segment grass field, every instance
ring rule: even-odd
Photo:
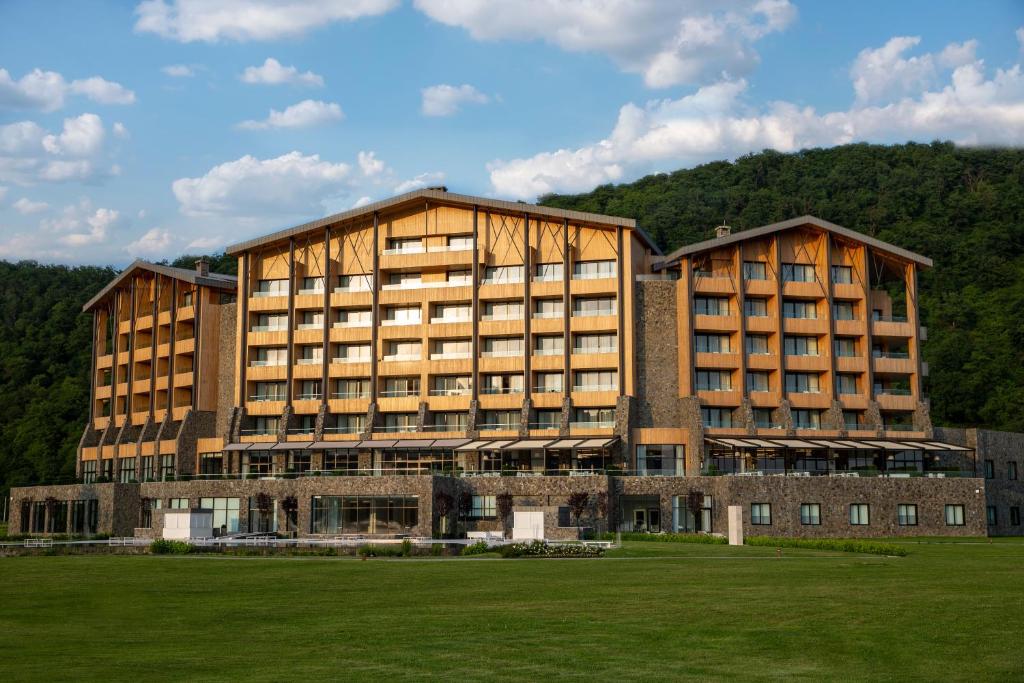
[[[420,679],[441,676],[469,680],[499,679],[660,680],[707,678],[838,680],[1021,680],[1024,676],[1024,542],[908,543],[909,556],[894,558],[810,551],[765,548],[632,542],[598,560],[259,558],[180,556],[25,557],[0,559],[0,669],[5,680],[176,680]]]

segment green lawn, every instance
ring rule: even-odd
[[[442,676],[468,680],[518,679],[641,680],[696,678],[879,680],[1021,680],[1024,676],[1024,541],[967,544],[937,543],[906,544],[911,553],[903,559],[785,549],[780,559],[772,548],[634,542],[597,560],[269,558],[80,556],[0,558],[0,670],[6,680],[45,679],[163,680],[200,679],[299,680],[303,678],[402,680]]]

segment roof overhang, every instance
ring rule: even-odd
[[[203,276],[193,270],[172,267],[140,260],[135,260],[92,298],[84,304],[82,310],[87,311],[92,309],[110,293],[132,275],[139,271],[145,271],[187,282],[194,285],[233,291],[237,291],[237,278],[233,276],[215,273]]]
[[[225,250],[225,254],[234,255],[345,221],[371,216],[375,213],[414,206],[425,201],[437,204],[456,205],[510,213],[522,214],[610,228],[619,226],[635,231],[648,248],[657,255],[662,255],[661,250],[650,236],[638,227],[634,219],[593,213],[561,209],[522,202],[510,201],[452,193],[436,189],[420,189],[308,222],[260,237],[230,245]]]
[[[784,221],[736,232],[727,236],[703,241],[681,247],[653,264],[653,270],[663,270],[678,264],[684,257],[786,230],[808,226],[820,229],[853,241],[859,242],[895,257],[926,267],[932,267],[933,261],[929,258],[856,231],[810,215],[805,215]]]
[[[937,451],[969,451],[974,449],[932,440],[832,439],[826,439],[810,437],[796,438],[706,437],[704,442],[712,447],[738,449],[780,449],[784,448],[797,449],[864,450],[881,450],[902,451],[906,450]]]

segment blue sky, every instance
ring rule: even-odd
[[[792,0],[325,0],[318,2],[251,0],[152,0],[144,2],[7,2],[0,3],[0,258],[122,265],[134,257],[157,259],[203,251],[423,185],[446,184],[452,191],[527,200],[549,191],[575,192],[771,147],[785,151],[847,142],[949,139],[965,144],[1024,145],[1024,4],[1017,0],[841,3]]]

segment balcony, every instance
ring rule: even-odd
[[[460,396],[471,395],[471,390],[467,388],[445,389],[439,389],[435,388],[429,390],[429,395],[437,397]]]
[[[296,361],[298,365],[315,365],[322,364],[324,358],[300,358]]]
[[[586,385],[574,385],[572,389],[573,392],[611,392],[618,391],[618,384],[588,384]]]
[[[482,387],[480,391],[481,395],[497,395],[518,394],[522,394],[524,390],[523,387],[513,388],[515,387]]]
[[[287,324],[275,324],[273,325],[255,325],[250,328],[250,332],[254,333],[275,332],[287,332],[288,328]]]
[[[382,356],[382,361],[387,362],[419,361],[422,360],[421,354],[391,354]]]
[[[463,360],[472,358],[472,354],[469,352],[453,352],[449,353],[431,353],[429,358],[432,360]]]

